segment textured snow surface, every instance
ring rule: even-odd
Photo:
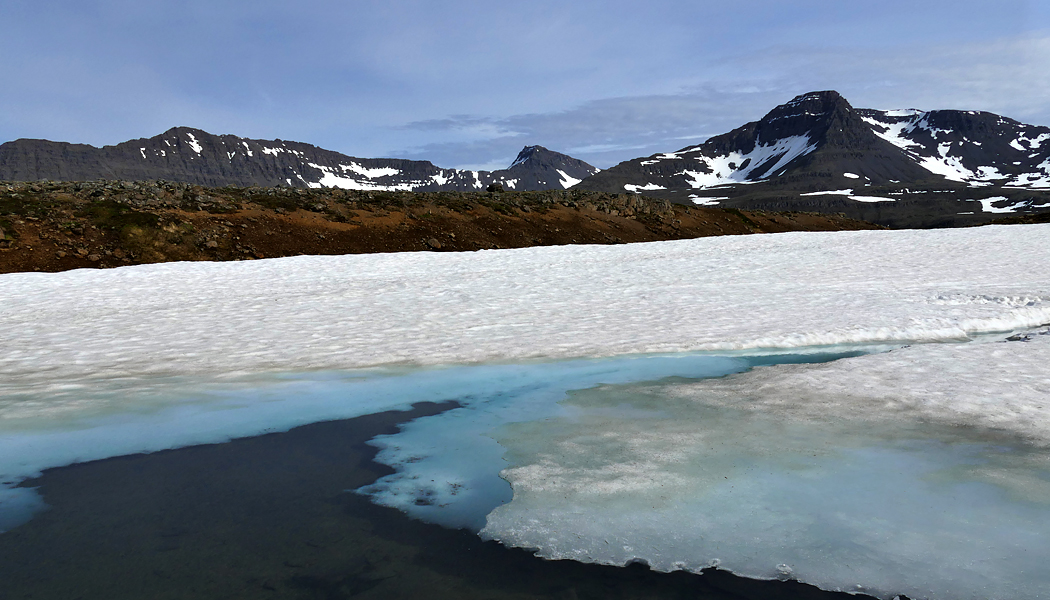
[[[106,270],[79,270],[55,274],[23,273],[0,276],[0,395],[41,385],[65,394],[108,378],[279,370],[354,368],[395,363],[436,364],[698,350],[801,347],[825,344],[960,339],[969,333],[1041,325],[1050,317],[1050,225],[1032,225],[959,230],[802,233],[724,237],[631,245],[546,247],[461,253],[416,253],[294,257],[246,262],[157,264]]]

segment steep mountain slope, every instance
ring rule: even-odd
[[[518,191],[564,189],[599,170],[582,161],[538,146],[525,147],[510,168],[494,172],[442,169],[429,162],[398,159],[366,159],[351,157],[301,142],[253,140],[230,135],[213,135],[197,129],[177,127],[153,138],[134,140],[102,148],[41,140],[19,140],[0,145],[0,181],[78,181],[102,179],[145,180],[166,180],[210,186],[283,185],[297,187],[333,187],[362,190],[408,191],[459,191],[482,190],[493,182]]]
[[[769,112],[763,119],[682,150],[627,161],[580,182],[580,189],[639,192],[678,202],[773,210],[809,210],[846,213],[852,217],[900,227],[959,225],[986,222],[1006,212],[1031,212],[1050,207],[1050,166],[1050,129],[1026,125],[988,113],[953,111],[880,111],[853,108],[837,91],[803,94]]]

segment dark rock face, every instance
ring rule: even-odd
[[[493,172],[492,176],[507,188],[520,191],[554,189],[567,189],[582,180],[599,172],[598,169],[582,161],[563,154],[551,151],[541,146],[526,146],[508,169]]]
[[[1050,128],[1026,125],[989,113],[957,111],[881,111],[854,108],[836,91],[803,94],[769,112],[764,118],[680,151],[627,161],[580,182],[579,189],[609,192],[634,191],[679,202],[756,209],[837,212],[891,226],[910,227],[962,225],[991,220],[991,215],[1006,212],[1033,212],[1050,205]]]
[[[365,159],[352,157],[299,142],[255,140],[229,135],[213,135],[197,129],[177,127],[153,138],[134,140],[102,148],[41,140],[19,140],[0,145],[0,181],[81,181],[103,179],[175,181],[213,187],[242,186],[340,187],[345,189],[415,191],[478,191],[495,182],[517,191],[563,189],[599,170],[583,162],[538,146],[526,147],[509,169],[494,172],[442,169],[429,162],[398,159]]]
[[[728,133],[711,138],[702,144],[677,151],[628,161],[594,176],[584,182],[581,188],[611,192],[615,190],[691,190],[784,178],[796,184],[808,182],[811,190],[830,189],[823,186],[850,183],[844,173],[850,173],[883,182],[893,179],[926,179],[930,174],[894,145],[878,137],[857,111],[837,92],[827,91],[802,95],[772,110],[761,121],[749,123]]]

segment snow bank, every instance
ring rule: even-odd
[[[445,364],[662,352],[806,347],[827,344],[963,339],[970,333],[1036,326],[1050,321],[1050,225],[926,231],[878,231],[737,236],[632,245],[550,247],[466,253],[415,253],[286,258],[245,262],[160,264],[108,270],[81,270],[55,274],[0,275],[0,399],[25,392],[73,396],[104,381],[143,377],[367,367],[388,364]]]

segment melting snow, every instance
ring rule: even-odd
[[[46,467],[110,455],[226,439],[326,418],[340,418],[431,399],[459,398],[466,408],[416,422],[380,443],[387,459],[411,476],[384,482],[385,490],[420,514],[443,509],[415,503],[434,481],[461,485],[436,496],[465,515],[490,504],[455,503],[506,489],[496,471],[515,486],[513,500],[487,516],[485,535],[532,548],[544,555],[620,564],[637,557],[660,569],[698,569],[719,562],[726,569],[767,578],[783,572],[828,588],[935,599],[993,597],[1033,600],[1045,597],[1050,516],[1046,450],[1050,445],[1050,335],[1011,343],[924,344],[1047,324],[1050,314],[1050,224],[963,229],[772,234],[609,246],[544,247],[502,251],[319,256],[223,263],[173,263],[112,269],[0,275],[0,481],[17,481]],[[908,348],[826,364],[763,367],[731,377],[688,383],[660,378],[711,376],[754,367],[770,349],[800,349],[846,343],[913,343]],[[30,490],[0,486],[1,510],[27,513],[39,508]],[[722,352],[728,355],[641,355],[690,351]],[[276,375],[274,369],[313,375]]]
[[[1050,440],[1050,379],[1044,366],[1050,358],[1050,335],[1033,335],[1029,342],[928,345],[816,365],[780,365],[694,383],[653,383],[631,386],[601,386],[566,397],[562,413],[494,428],[492,434],[507,450],[509,466],[501,475],[514,486],[514,500],[490,513],[484,535],[514,545],[537,549],[542,556],[622,565],[638,557],[659,570],[696,570],[713,564],[755,577],[774,578],[784,572],[827,589],[867,593],[882,597],[1042,599],[1050,582],[1050,573],[1043,564],[1049,550],[1050,480],[1045,457]],[[981,302],[980,297],[948,297],[965,302]]]
[[[853,179],[859,179],[860,177],[861,176],[851,173],[846,172],[848,173],[843,173],[844,177],[850,178]]]

